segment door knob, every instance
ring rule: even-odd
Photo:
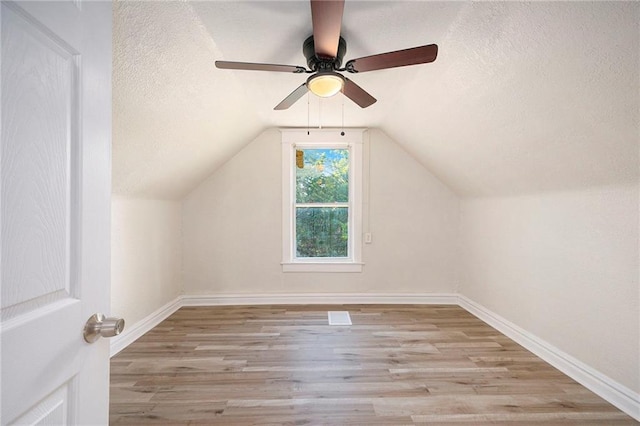
[[[95,342],[100,337],[112,337],[120,334],[124,330],[125,322],[123,318],[106,317],[102,314],[98,313],[90,317],[84,326],[83,335],[86,342],[91,343]]]

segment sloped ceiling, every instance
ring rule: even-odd
[[[340,95],[322,102],[314,96],[305,97],[287,111],[273,111],[273,107],[306,79],[306,75],[222,70],[214,68],[215,59],[305,65],[301,44],[311,32],[310,8],[307,1],[268,2],[116,2],[114,6],[113,149],[113,188],[115,193],[179,200],[268,126],[380,127],[461,196],[495,196],[638,182],[640,75],[640,3],[578,2],[552,3],[346,1],[342,35],[348,41],[346,59],[431,43],[439,44],[439,58],[432,64],[366,73],[349,76],[379,100],[364,111]]]

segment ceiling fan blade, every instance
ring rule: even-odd
[[[434,62],[438,52],[438,46],[434,44],[390,52],[370,56],[349,60],[346,65],[347,72],[363,72],[404,66]]]
[[[274,108],[274,110],[282,110],[287,109],[293,105],[297,101],[305,94],[308,92],[307,84],[305,82],[291,93]]]
[[[311,9],[315,52],[318,57],[333,58],[337,56],[344,6],[344,0],[311,0]]]
[[[342,92],[346,96],[362,108],[366,108],[371,105],[378,101],[367,92],[355,83],[349,79],[345,77],[345,83]]]
[[[259,63],[236,62],[226,61],[215,61],[215,67],[222,69],[249,70],[258,71],[271,71],[280,72],[303,73],[307,71],[304,67],[288,65],[269,64]]]

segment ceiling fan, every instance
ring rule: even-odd
[[[341,68],[343,58],[346,52],[346,42],[340,35],[345,0],[310,0],[313,30],[313,34],[303,42],[303,53],[307,60],[308,69],[301,66],[223,61],[215,61],[216,68],[226,69],[304,73],[313,74],[273,109],[278,110],[287,109],[309,91],[321,97],[330,97],[340,92],[364,109],[376,102],[375,98],[351,80],[343,76],[340,72],[357,73],[433,62],[437,58],[438,46],[433,44],[379,54],[350,60]]]

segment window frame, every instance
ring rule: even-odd
[[[282,257],[282,272],[362,272],[362,150],[364,129],[345,129],[342,137],[340,129],[318,129],[314,130],[292,129],[280,129],[282,136]],[[296,193],[295,189],[296,179],[295,152],[296,148],[309,149],[349,149],[349,178],[348,225],[349,229],[348,256],[344,258],[296,258],[295,253],[295,216],[296,206],[295,199]]]

